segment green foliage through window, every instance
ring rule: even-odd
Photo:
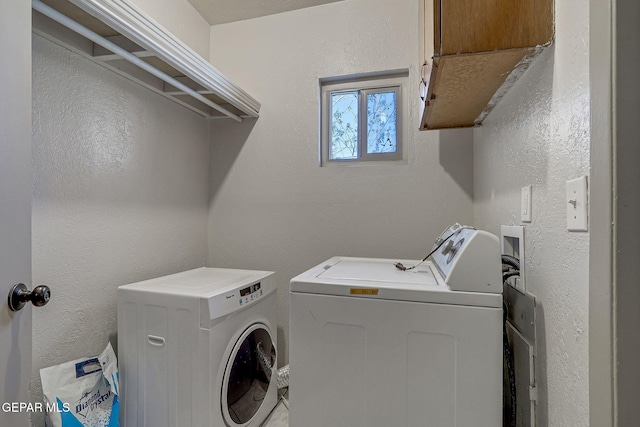
[[[380,92],[367,95],[367,154],[396,152],[397,148],[396,101],[396,92]]]
[[[348,159],[356,159],[358,156],[358,124],[359,120],[358,107],[359,94],[357,90],[349,92],[337,92],[331,93],[331,129],[330,158],[343,160]]]
[[[401,98],[407,75],[395,73],[387,76],[377,75],[375,79],[367,80],[355,76],[352,81],[348,79],[340,80],[336,78],[321,79],[321,116],[320,161],[338,162],[350,162],[380,160],[403,160],[402,143],[403,115]]]
[[[379,158],[395,158],[399,155],[398,132],[398,112],[399,104],[398,99],[399,87],[386,88],[345,90],[329,91],[329,111],[324,113],[329,115],[328,126],[328,160],[371,160]]]

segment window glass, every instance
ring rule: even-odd
[[[329,157],[333,160],[339,160],[354,159],[358,157],[358,129],[359,117],[358,110],[359,96],[358,91],[351,91],[347,92],[331,92],[331,112],[330,123],[331,141],[329,149]]]
[[[320,106],[319,164],[347,164],[356,162],[391,161],[398,163],[405,163],[406,149],[403,145],[403,136],[406,132],[407,112],[403,105],[404,94],[407,85],[408,70],[394,70],[387,72],[379,72],[341,77],[329,77],[320,79]]]
[[[236,346],[231,356],[233,361],[227,384],[227,402],[229,415],[234,422],[241,425],[247,423],[259,410],[266,395],[271,378],[271,370],[275,364],[276,353],[269,332],[262,328],[258,328],[252,331],[240,344]]]
[[[367,154],[382,153],[393,153],[397,152],[397,124],[396,91],[386,91],[388,92],[367,93]]]

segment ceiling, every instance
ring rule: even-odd
[[[188,0],[210,25],[232,22],[290,11],[310,7],[331,3],[343,0]]]

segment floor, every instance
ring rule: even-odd
[[[281,398],[278,404],[267,420],[262,425],[262,427],[288,427],[289,425],[288,417],[289,413],[288,406],[287,408],[288,403],[285,398]]]

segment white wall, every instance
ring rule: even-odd
[[[33,284],[46,283],[52,288],[52,300],[44,307],[33,310],[33,372],[32,399],[41,400],[40,368],[82,357],[99,354],[110,337],[115,345],[116,321],[116,286],[205,265],[207,252],[208,170],[209,145],[206,119],[34,34],[33,39],[33,259]],[[36,414],[33,421],[36,426],[42,426],[42,414]]]
[[[421,259],[444,227],[456,221],[472,223],[472,150],[470,130],[419,132],[418,99],[419,66],[418,1],[351,0],[292,12],[211,27],[211,57],[218,68],[262,102],[261,117],[238,126],[227,122],[211,122],[211,203],[209,219],[209,265],[216,266],[275,270],[279,287],[279,363],[286,361],[288,326],[288,287],[290,278],[335,255]],[[408,162],[402,165],[394,164],[318,166],[318,78],[399,68],[410,68],[410,115],[407,134]]]
[[[576,2],[556,2],[556,43],[538,59],[489,116],[474,136],[474,170],[475,222],[477,226],[498,234],[500,224],[520,224],[520,188],[526,185],[533,184],[533,222],[526,225],[525,233],[527,280],[528,291],[538,298],[538,359],[536,376],[539,381],[538,425],[561,426],[589,426],[589,361],[588,357],[589,233],[570,233],[566,229],[565,181],[589,174],[590,161],[589,60],[589,5]]]
[[[133,4],[170,32],[205,59],[209,61],[209,24],[195,9],[187,0],[128,0]]]

